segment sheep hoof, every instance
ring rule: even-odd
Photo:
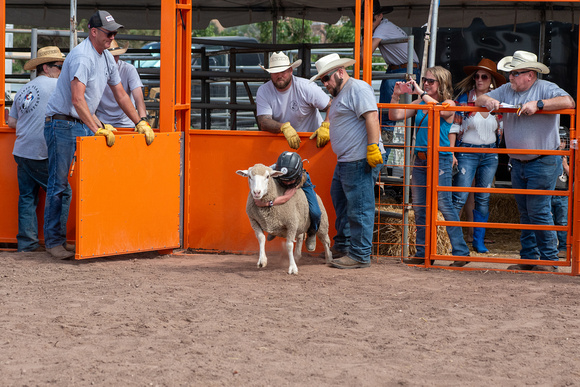
[[[292,267],[290,267],[288,273],[289,274],[293,275],[297,275],[298,274],[298,270],[296,266]]]

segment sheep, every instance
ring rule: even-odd
[[[265,249],[266,236],[263,231],[276,236],[286,238],[286,248],[290,263],[288,274],[298,274],[296,263],[300,258],[304,236],[310,225],[309,209],[306,197],[302,189],[297,189],[295,193],[287,202],[278,205],[273,201],[286,193],[285,189],[273,178],[284,174],[262,164],[257,164],[248,169],[235,171],[239,176],[248,177],[250,190],[246,206],[246,212],[259,243],[259,259],[257,265],[259,269],[267,266],[267,260]],[[318,202],[322,212],[321,222],[317,234],[324,247],[327,265],[332,259],[332,254],[330,250],[330,239],[328,235],[329,226],[328,217],[321,199],[317,196]],[[295,239],[297,243],[294,250]]]

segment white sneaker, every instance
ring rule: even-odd
[[[312,234],[314,235],[308,235],[305,243],[307,251],[311,252],[315,250],[316,248],[316,234]]]

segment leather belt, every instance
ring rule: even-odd
[[[527,164],[527,163],[535,161],[547,156],[550,156],[548,155],[541,155],[533,159],[529,160],[523,160],[515,159],[518,161],[523,164]]]
[[[417,151],[416,154],[417,158],[419,158],[421,160],[426,160],[427,158],[427,152],[421,151]]]
[[[82,121],[74,117],[68,115],[56,114],[50,117],[46,117],[46,121],[57,120],[63,120],[73,122],[77,122],[82,123]]]
[[[405,62],[404,64],[396,65],[389,64],[388,69],[389,70],[394,70],[405,69],[407,68],[407,64]],[[413,64],[413,68],[417,68],[419,67],[418,63],[414,62]]]

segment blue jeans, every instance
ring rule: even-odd
[[[334,238],[334,246],[337,250],[347,252],[349,257],[359,262],[364,263],[369,263],[372,250],[372,243],[375,213],[375,206],[374,187],[383,164],[378,164],[374,169],[369,166],[366,159],[350,162],[338,162],[335,169],[331,185],[331,196],[336,215],[335,225],[337,234]]]
[[[427,160],[422,160],[416,157],[412,172],[412,193],[413,209],[415,214],[416,230],[416,257],[425,257],[425,226],[426,222],[427,172]],[[447,232],[452,246],[452,255],[457,256],[470,256],[469,248],[464,240],[461,227],[446,227]],[[453,205],[451,192],[438,192],[438,209],[442,214],[446,221],[460,221],[459,216]],[[448,154],[441,154],[439,157],[439,186],[451,186],[452,182],[452,155]]]
[[[380,86],[379,103],[390,103],[396,82],[405,81],[406,67],[401,69],[389,70],[386,71],[387,74],[402,74],[401,79],[383,79]],[[388,114],[388,109],[383,109],[381,115],[381,131],[393,131],[397,121],[390,121]],[[419,83],[420,75],[420,68],[414,68],[413,73],[416,77],[417,82]],[[390,153],[391,148],[385,145],[385,155],[383,159],[386,162]]]
[[[48,159],[36,160],[14,156],[17,166],[17,175],[19,188],[18,211],[18,221],[17,248],[19,252],[26,251],[33,251],[39,247],[38,232],[38,223],[36,211],[39,200],[39,189],[42,187],[46,192],[48,179]],[[70,186],[67,183],[67,188],[63,194],[63,208],[66,208],[61,217],[62,232],[66,235],[66,226],[72,193]]]
[[[46,199],[44,219],[44,226],[45,244],[47,249],[62,245],[66,242],[66,233],[63,233],[62,220],[64,213],[68,214],[68,207],[65,208],[65,193],[68,186],[68,174],[76,149],[76,137],[81,136],[93,136],[92,132],[85,124],[63,120],[53,120],[45,122],[45,130],[44,134],[48,146],[49,174]]]
[[[547,155],[525,163],[513,158],[509,161],[512,166],[511,174],[512,188],[517,189],[555,190],[557,176],[561,175],[562,167],[561,156]],[[558,260],[557,237],[556,231],[538,230],[522,230],[520,239],[521,243],[520,255],[522,259]],[[530,195],[516,194],[515,198],[520,214],[520,224],[549,225],[554,224],[551,212],[551,195]]]
[[[551,201],[551,210],[554,224],[561,226],[567,226],[568,214],[568,197],[564,196],[552,196]],[[567,235],[567,231],[557,231],[558,247],[558,251],[566,251]]]
[[[318,202],[316,194],[314,190],[315,187],[312,183],[309,175],[306,171],[306,180],[303,185],[302,189],[306,196],[309,205],[310,225],[309,231],[311,230],[315,232],[318,230],[321,220],[322,213]]]
[[[453,178],[453,185],[460,187],[471,187],[472,183],[475,177],[475,187],[491,188],[498,165],[498,155],[485,153],[465,153],[457,152],[456,157],[458,161],[458,167],[459,171]],[[474,196],[475,209],[485,217],[489,214],[489,205],[490,193],[475,193]],[[468,198],[469,192],[453,192],[453,204],[459,214]],[[484,146],[479,146],[468,144],[463,144],[462,147],[476,147],[495,148],[495,144]]]

